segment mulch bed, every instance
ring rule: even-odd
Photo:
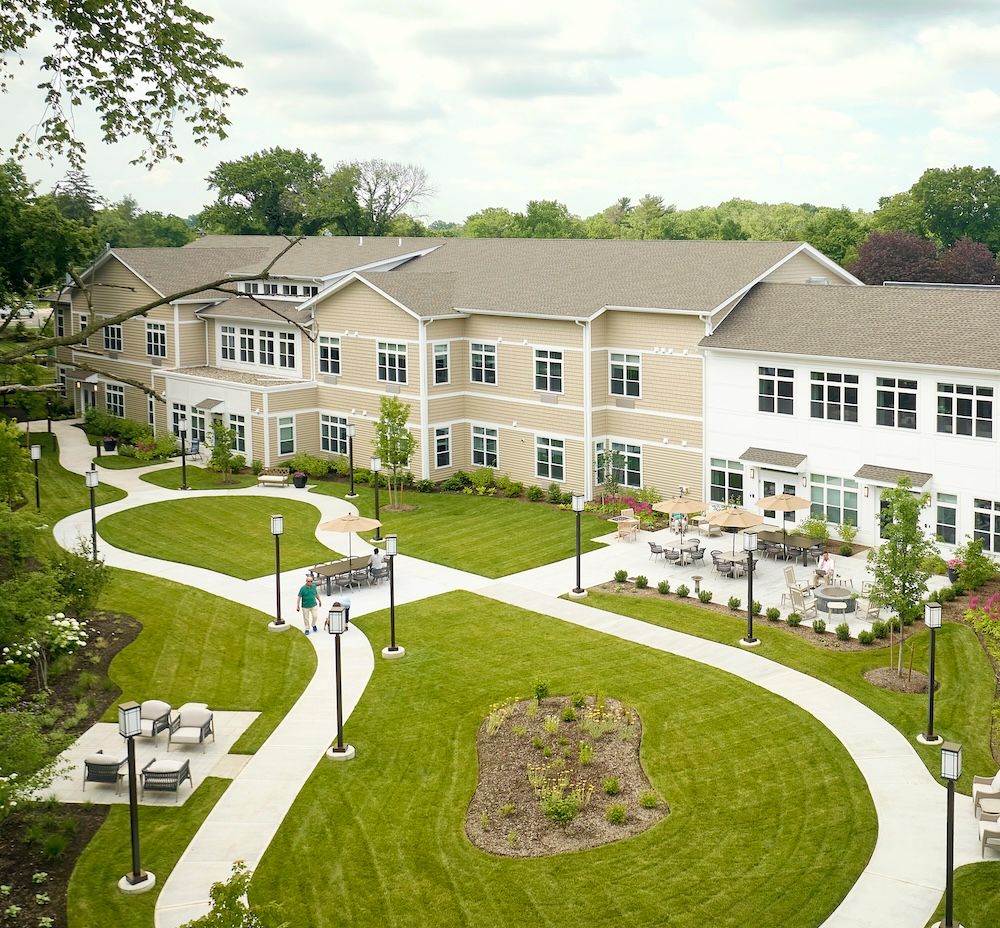
[[[904,667],[902,674],[898,674],[896,670],[888,667],[880,667],[866,671],[863,676],[866,681],[880,688],[895,692],[915,694],[928,693],[929,679],[927,675],[919,671]],[[935,691],[941,686],[936,680]]]
[[[595,847],[638,834],[669,814],[669,806],[660,796],[654,808],[642,808],[640,796],[654,792],[639,761],[641,726],[637,713],[614,699],[576,698],[577,707],[569,697],[545,697],[538,703],[533,699],[496,706],[478,733],[479,781],[466,815],[465,828],[470,841],[481,849],[501,856],[526,857],[544,856]],[[579,784],[586,798],[573,819],[560,825],[542,811],[541,797],[547,785],[563,778],[565,794]],[[607,817],[609,806],[623,805],[627,816],[622,824],[612,824]],[[581,741],[593,746],[593,759],[587,764],[580,763]],[[607,778],[617,778],[620,792],[609,796],[603,787]],[[568,720],[563,716],[571,707],[576,718]]]

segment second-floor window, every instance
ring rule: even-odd
[[[295,335],[291,332],[281,332],[279,335],[279,366],[290,369],[295,367]]]
[[[122,418],[125,416],[124,389],[121,385],[107,384],[105,388],[106,406],[108,412],[112,415]]]
[[[245,293],[256,295],[260,293],[260,284],[256,282],[245,282],[243,288]]]
[[[298,285],[282,285],[282,294],[288,296],[297,296],[299,291]]]
[[[857,375],[812,371],[811,376],[810,393],[810,414],[812,418],[851,422],[858,422],[858,389],[859,379]]]
[[[56,311],[56,323],[55,321],[56,329],[56,337],[65,337],[66,331],[65,321],[66,315],[65,311],[60,309]]]
[[[627,397],[640,397],[640,355],[634,354],[611,352],[609,357],[610,379],[609,391],[613,395]]]
[[[917,381],[892,378],[878,377],[876,381],[877,385],[876,421],[877,425],[911,429],[916,429],[916,411]]]
[[[942,433],[989,438],[993,438],[993,388],[978,386],[948,383],[937,383],[937,432]]]
[[[263,295],[278,295],[278,285],[273,283],[263,283]]]
[[[103,328],[104,342],[104,347],[106,351],[119,352],[123,351],[123,337],[121,324],[107,325]]]
[[[377,349],[377,376],[379,381],[391,383],[400,383],[405,384],[407,380],[406,365],[406,345],[401,343],[377,342]]]
[[[83,332],[87,327],[89,320],[88,315],[79,315],[79,332]],[[84,339],[79,343],[81,347],[87,347],[89,339]]]
[[[274,366],[275,360],[275,335],[273,330],[258,330],[258,363],[263,365]]]
[[[308,297],[315,296],[318,292],[318,286],[312,285],[304,285],[302,288],[303,294]]]
[[[477,466],[494,468],[498,467],[498,429],[484,426],[472,426],[472,463]]]
[[[759,411],[789,415],[793,414],[793,396],[794,372],[790,369],[767,367],[759,367],[759,390],[758,407]]]
[[[470,370],[470,380],[475,383],[495,384],[497,380],[497,345],[478,342],[471,342],[470,347],[471,365]]]
[[[445,384],[449,383],[450,377],[450,356],[448,343],[439,343],[433,345],[434,381],[435,384]]]
[[[347,418],[328,414],[321,414],[321,449],[327,452],[342,455],[348,454]]]
[[[561,393],[563,388],[563,353],[558,351],[535,349],[535,389],[539,391]]]
[[[340,362],[340,338],[320,335],[319,340],[319,368],[321,373],[339,375],[341,371]]]
[[[240,361],[247,363],[254,363],[255,359],[254,338],[254,331],[252,328],[240,327]]]
[[[221,328],[221,339],[220,352],[222,360],[236,361],[236,330],[234,326],[230,325],[223,325]]]
[[[146,354],[152,357],[166,357],[166,327],[164,323],[146,322]]]

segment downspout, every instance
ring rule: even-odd
[[[434,319],[421,319],[418,331],[418,346],[420,361],[419,399],[421,479],[426,480],[430,478],[428,429],[429,401],[427,342],[427,329]]]
[[[592,458],[593,451],[592,428],[592,334],[590,320],[573,320],[583,329],[583,457],[584,479],[583,493],[587,500],[591,500],[593,496],[593,484],[594,470]]]
[[[174,367],[178,369],[181,365],[180,327],[179,326],[180,322],[179,317],[179,306],[176,302],[172,304],[173,306],[173,323],[175,350],[175,356]]]

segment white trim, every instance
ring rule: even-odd
[[[593,407],[593,412],[610,412],[628,415],[638,415],[658,418],[700,423],[706,421],[701,417],[688,414],[674,413],[661,410],[642,408],[627,409],[611,403],[598,405]]]
[[[454,466],[454,458],[452,442],[452,423],[446,424],[434,424],[430,426],[431,435],[434,445],[433,454],[434,463],[433,470],[443,470]],[[448,444],[448,463],[443,465],[437,463],[437,451],[438,431],[446,431]]]
[[[427,436],[429,409],[428,399],[429,389],[429,380],[427,358],[427,323],[420,321],[418,330],[419,376],[418,380],[419,396],[419,413],[420,459],[421,479],[429,479],[430,469],[430,460]],[[430,367],[434,367],[432,358]]]
[[[435,387],[450,386],[452,382],[451,375],[452,366],[450,349],[452,339],[442,341],[430,341],[431,349],[429,380],[429,385]],[[448,376],[447,380],[439,383],[436,379],[436,348],[442,346],[446,349],[447,363],[447,372]],[[424,322],[429,322],[434,320],[427,320]]]
[[[583,455],[584,477],[584,485],[583,489],[585,498],[589,500],[593,498],[594,485],[593,448],[593,424],[592,341],[592,329],[590,321],[581,324],[583,329],[583,385],[584,389],[583,404],[583,433],[584,451]]]
[[[550,434],[534,434],[534,457],[535,471],[534,475],[536,479],[547,480],[553,483],[566,484],[567,456],[566,439]],[[562,452],[562,462],[559,466],[562,471],[562,478],[555,478],[551,475],[543,475],[539,473],[540,462],[539,457],[540,443],[543,439],[550,442],[559,441],[562,448],[556,449]],[[550,471],[553,466],[551,459],[548,465]],[[549,446],[545,446],[551,453],[553,449]]]
[[[565,382],[565,359],[563,349],[531,346],[532,355],[531,360],[531,376],[533,391],[537,394],[548,396],[562,396],[566,392],[563,386],[559,390],[541,389],[537,387],[537,372],[536,367],[539,360],[537,356],[539,351],[544,351],[550,354],[557,352],[561,355],[558,360],[561,370],[559,377],[561,383]],[[551,372],[547,376],[547,380],[552,381]],[[547,358],[547,363],[551,364],[553,359]]]
[[[109,248],[104,251],[102,255],[97,258],[90,267],[82,272],[79,279],[83,280],[92,275],[112,257],[116,260],[139,280],[157,295],[161,297],[168,296],[154,286],[145,278],[118,255],[114,250]]]
[[[585,321],[592,317],[587,316],[550,314],[524,312],[520,313],[511,311],[478,309],[462,307],[455,307],[455,314],[440,318],[461,318],[468,315],[496,316],[510,318],[540,319],[570,322]]]
[[[315,303],[332,295],[355,281],[362,283],[404,312],[418,320],[422,317],[359,274],[357,270],[352,270],[338,282],[323,290],[315,296],[310,298],[300,305],[300,309],[311,308]]]
[[[375,382],[393,387],[412,386],[409,377],[410,373],[409,364],[409,342],[403,341],[391,341],[385,337],[376,337],[376,348],[374,361],[375,369]],[[398,346],[402,345],[404,349],[403,356],[404,360],[403,371],[405,380],[391,380],[379,378],[379,344]],[[386,370],[388,375],[389,365],[388,361],[390,353],[399,355],[398,351],[390,352],[387,346],[386,351]],[[418,397],[422,386],[417,383]],[[399,368],[397,363],[396,370],[398,374]],[[384,394],[385,390],[376,392]]]
[[[499,366],[499,344],[498,340],[478,339],[474,341],[470,340],[469,353],[469,383],[480,386],[500,387]],[[487,353],[485,349],[492,346],[494,365],[493,370],[494,380],[491,384],[485,380],[476,380],[473,376],[474,365],[473,360],[473,344],[482,346],[482,369],[484,379],[487,369],[485,363]]]
[[[272,418],[275,420],[277,447],[277,456],[283,456],[297,453],[297,422],[296,422],[298,411],[283,411],[273,414]],[[291,420],[291,431],[292,450],[287,452],[281,450],[281,424],[282,420]]]
[[[180,317],[179,308],[175,302],[174,304],[171,304],[173,312],[173,332],[175,345],[174,360],[175,366],[180,366],[181,360],[180,334],[179,329]]]
[[[469,421],[470,433],[470,466],[481,467],[491,467],[495,469],[501,469],[501,456],[500,437],[501,427],[497,424],[478,421]],[[475,450],[476,428],[492,430],[496,433],[494,439],[496,443],[496,462],[492,465],[484,462],[487,453],[486,442],[491,436],[483,435],[483,447],[484,463],[477,464],[474,459]]]

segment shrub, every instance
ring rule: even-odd
[[[930,553],[923,558],[920,563],[921,570],[933,575],[945,575],[947,568],[947,564],[944,558],[936,553]]]
[[[515,498],[520,496],[524,490],[524,483],[513,481],[510,477],[504,474],[495,475],[494,484],[498,493],[503,496],[509,498]]]
[[[512,803],[504,803],[498,807],[498,812],[501,817],[510,817],[515,813],[516,809],[515,805]]]
[[[575,792],[564,794],[556,787],[543,792],[540,798],[540,806],[543,812],[549,819],[558,824],[565,825],[572,821],[578,813],[580,806],[580,798]]]
[[[849,544],[845,543],[840,546],[839,550],[839,554],[843,557],[851,557],[853,554],[853,547]]]
[[[879,639],[881,640],[887,638],[889,629],[887,623],[880,620],[877,620],[872,623],[871,633],[875,639]]]
[[[957,597],[953,585],[948,587],[945,587],[938,591],[938,600],[943,603],[952,601]]]
[[[571,704],[576,708],[580,708],[584,707],[586,703],[586,699],[584,695],[580,693],[574,693],[571,697]]]
[[[806,519],[797,527],[800,532],[818,541],[826,542],[829,538],[829,526],[826,521],[818,517],[810,517]]]
[[[837,625],[835,631],[837,638],[842,641],[848,641],[851,637],[849,623],[844,622]]]
[[[770,621],[778,621],[780,618],[780,609],[776,607],[769,607],[766,611],[766,618]]]
[[[852,522],[841,522],[838,528],[838,532],[844,544],[841,548],[841,553],[845,556],[850,556],[853,551],[853,547],[850,552],[844,555],[844,547],[849,547],[853,544],[858,532],[858,527]]]
[[[592,764],[594,749],[591,743],[582,740],[579,744],[579,750],[578,759],[581,766],[586,766]]]
[[[793,612],[788,615],[786,619],[786,623],[791,627],[797,627],[802,623],[802,617],[799,613]]]
[[[925,603],[939,603],[939,591],[931,591],[925,598]]]
[[[826,631],[826,622],[821,619],[817,619],[812,622],[812,626],[815,633],[820,634],[824,634]]]
[[[286,466],[290,467],[293,471],[298,471],[306,474],[311,477],[323,477],[328,473],[330,465],[326,459],[300,452],[295,455],[287,462]]]
[[[870,630],[863,630],[858,633],[857,640],[863,645],[868,646],[872,644],[875,639],[875,635]]]
[[[526,496],[529,501],[536,502],[542,501],[545,497],[544,491],[539,486],[529,486],[526,492]]]
[[[434,481],[427,479],[423,479],[416,482],[415,486],[418,493],[431,493],[434,489]]]
[[[637,575],[634,582],[637,589],[645,589],[648,585],[648,578],[643,575]]]
[[[698,594],[698,598],[703,604],[707,604],[711,602],[713,595],[712,591],[708,590],[701,590]]]
[[[955,558],[962,562],[959,575],[960,580],[966,589],[976,590],[997,575],[997,565],[983,552],[983,542],[979,539],[972,539],[964,544],[957,547],[955,551]]]
[[[552,714],[545,716],[542,723],[543,729],[546,734],[553,735],[557,733],[559,728],[559,716]]]
[[[120,444],[118,447],[119,456],[129,458],[136,458],[136,447],[131,444]]]
[[[620,783],[619,778],[612,776],[604,779],[602,785],[603,791],[610,796],[618,795],[620,792]]]
[[[679,597],[684,598],[688,596],[690,591],[688,587],[684,584],[680,584],[676,589],[676,593]]]
[[[614,580],[619,583],[623,583],[627,580],[628,576],[627,570],[621,569],[615,571],[614,576]]]
[[[621,825],[625,823],[627,818],[627,811],[625,806],[621,804],[611,804],[606,811],[606,817],[608,822],[615,825]]]
[[[950,590],[953,598],[965,594],[969,588],[965,580],[961,577],[951,585]]]
[[[544,744],[540,736],[535,735],[533,738],[531,743],[533,748],[537,750],[541,750],[544,746]]]
[[[558,483],[554,483],[549,484],[548,493],[548,498],[551,503],[558,504],[562,502],[563,493],[561,488]]]
[[[262,461],[258,459],[254,459],[251,464],[251,470],[254,475],[258,476],[262,473],[264,469],[264,465]]]
[[[732,610],[737,610],[740,608],[742,600],[738,597],[734,596],[730,596],[728,600],[728,607]]]
[[[639,803],[642,808],[649,809],[653,809],[658,807],[661,801],[659,796],[655,791],[649,790],[643,792],[640,797]]]
[[[762,606],[759,601],[753,600],[752,607],[753,615],[756,616],[760,615],[762,610]]]
[[[450,492],[461,492],[463,489],[472,485],[472,481],[469,474],[460,470],[444,480],[441,485],[442,490]]]
[[[659,593],[664,595],[669,594],[670,590],[670,583],[666,580],[660,580],[657,585],[657,589]]]
[[[537,681],[533,686],[533,692],[536,702],[539,702],[549,695],[549,685],[547,681]]]
[[[576,721],[576,714],[575,709],[571,706],[567,706],[562,710],[561,717],[563,721],[568,722]]]
[[[234,473],[242,472],[246,467],[246,457],[242,454],[234,454],[231,460],[231,468]]]
[[[471,486],[478,495],[487,495],[488,491],[495,488],[494,473],[493,469],[488,467],[480,467],[471,476]]]

